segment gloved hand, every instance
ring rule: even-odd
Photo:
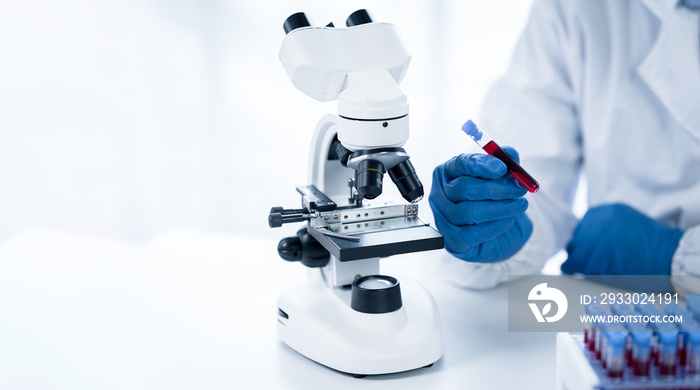
[[[445,238],[445,247],[448,252],[461,259],[472,262],[494,262],[507,259],[517,252],[524,244],[532,232],[532,223],[524,213],[529,205],[523,197],[527,192],[507,171],[505,164],[496,158],[485,154],[462,154],[435,168],[429,202],[432,208],[437,228]],[[506,152],[519,162],[519,156],[515,148],[503,147]]]
[[[578,273],[590,275],[669,275],[671,270],[671,260],[683,233],[682,231],[654,220],[623,204],[611,204],[590,209],[579,224],[570,243],[567,245],[568,259],[561,267],[562,271],[569,274]]]

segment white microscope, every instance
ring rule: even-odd
[[[282,341],[301,354],[321,364],[356,377],[399,372],[430,366],[443,355],[440,316],[433,298],[420,284],[407,278],[401,280],[379,273],[379,259],[393,255],[444,248],[444,239],[437,231],[419,218],[417,203],[425,192],[403,147],[408,138],[408,101],[398,86],[404,76],[411,58],[405,49],[393,24],[373,22],[366,9],[351,13],[346,22],[348,28],[312,27],[304,13],[292,14],[284,23],[285,36],[280,53],[280,60],[296,88],[320,102],[338,99],[338,113],[323,116],[315,129],[309,163],[310,185],[296,188],[302,196],[302,209],[272,208],[269,217],[270,227],[278,227],[287,222],[308,222],[296,235],[279,241],[278,252],[284,260],[297,261],[311,268],[309,281],[284,291],[279,297],[277,331]],[[408,204],[373,201],[382,193],[383,175],[387,172]]]

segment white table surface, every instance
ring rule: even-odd
[[[442,316],[444,355],[433,367],[399,374],[372,376],[360,380],[334,371],[306,359],[279,341],[275,332],[277,295],[287,286],[305,281],[306,269],[298,263],[286,263],[276,255],[277,240],[232,236],[192,231],[171,231],[141,246],[50,231],[28,231],[0,243],[0,389],[346,389],[392,389],[548,389],[554,387],[555,358],[555,333],[508,333],[507,328],[507,286],[487,291],[469,291],[444,283],[430,263],[441,253],[436,251],[382,259],[382,273],[411,275],[425,285],[437,301]]]

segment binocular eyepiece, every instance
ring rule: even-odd
[[[304,12],[299,12],[289,16],[282,25],[286,35],[287,34],[295,29],[312,26],[308,18]],[[349,27],[360,25],[373,22],[373,21],[369,13],[366,9],[359,9],[347,17],[346,22],[346,26]],[[326,27],[333,27],[332,22]]]

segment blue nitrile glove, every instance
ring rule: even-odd
[[[484,154],[462,154],[435,168],[429,202],[432,208],[437,228],[445,238],[445,248],[448,252],[461,259],[472,262],[494,262],[507,259],[517,252],[524,244],[532,232],[532,223],[525,214],[529,202],[522,197],[528,192],[507,172],[506,165],[497,158]],[[503,147],[506,152],[519,162],[519,156],[515,148]]]
[[[683,232],[652,219],[623,204],[614,204],[597,207],[589,210],[579,224],[570,243],[567,245],[568,259],[561,267],[562,271],[569,274],[580,273],[590,275],[669,275],[671,270],[671,260],[681,238]]]

